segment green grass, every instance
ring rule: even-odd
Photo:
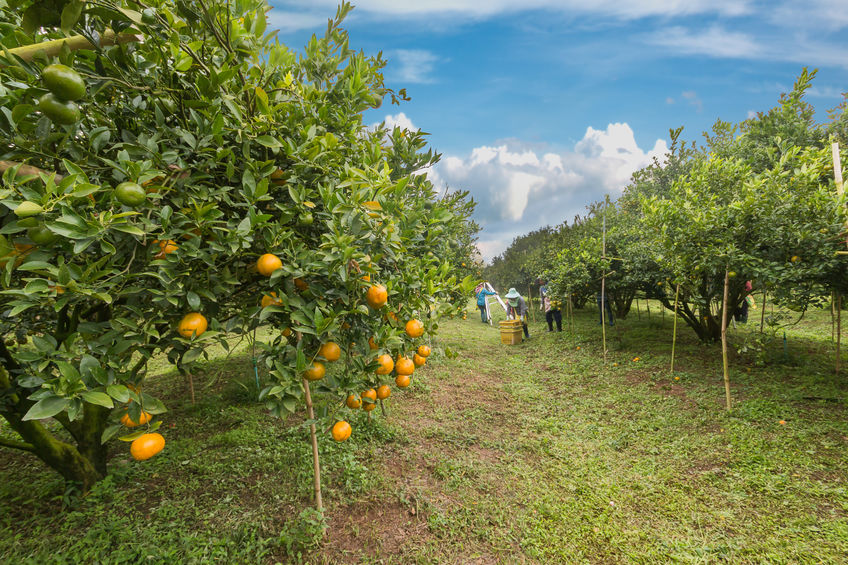
[[[482,324],[472,308],[467,321],[447,321],[426,369],[416,373],[414,386],[391,395],[388,420],[353,414],[354,436],[340,445],[323,436],[320,442],[327,513],[323,519],[311,512],[311,455],[302,413],[285,423],[269,418],[253,400],[250,355],[242,350],[226,357],[220,351],[196,379],[197,405],[190,404],[183,380],[166,366],[157,366],[152,387],[170,406],[163,429],[169,443],[163,453],[143,464],[130,461],[125,443],[114,445],[109,477],[82,500],[65,491],[61,481],[28,455],[5,451],[0,467],[0,562],[31,563],[277,563],[843,563],[848,552],[848,426],[846,377],[834,375],[829,311],[814,311],[788,329],[785,351],[782,331],[759,338],[759,311],[753,311],[748,325],[730,329],[732,344],[753,344],[743,355],[731,350],[732,412],[725,411],[720,346],[699,345],[690,329],[680,325],[674,377],[669,372],[672,318],[652,303],[650,319],[643,307],[609,329],[606,365],[595,310],[577,311],[574,332],[548,333],[541,322],[531,323],[531,340],[517,346],[501,346],[497,329]]]

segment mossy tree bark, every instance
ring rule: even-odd
[[[0,403],[0,414],[19,435],[23,441],[0,441],[0,446],[30,452],[62,476],[67,482],[77,485],[83,492],[87,492],[93,485],[105,475],[107,448],[100,443],[100,435],[108,417],[109,411],[103,407],[86,405],[82,419],[76,423],[61,417],[56,418],[69,432],[76,442],[76,446],[58,439],[38,420],[23,421],[23,418],[33,403],[16,393],[13,388],[9,372],[5,366],[0,366],[0,397],[5,397],[5,402]]]

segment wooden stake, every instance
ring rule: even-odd
[[[190,390],[191,399],[192,405],[196,405],[195,394],[195,390],[193,384],[193,378],[191,373],[187,371],[187,377]]]
[[[323,507],[320,477],[320,466],[315,423],[310,423],[310,431],[313,455],[314,481],[314,487],[316,507],[319,512],[323,512]],[[307,408],[307,412],[309,420],[314,420],[314,414],[312,401],[310,392],[309,381],[305,379],[303,381]]]
[[[635,300],[636,303],[637,319],[641,320],[641,316],[639,304],[639,300],[637,297]]]
[[[764,329],[764,320],[765,312],[767,297],[767,292],[765,288],[763,290],[763,301],[762,305],[761,316],[760,333],[763,333]]]
[[[831,341],[833,342],[835,341],[836,323],[835,298],[835,293],[833,290],[831,293],[831,320],[832,332]]]
[[[603,358],[604,364],[606,364],[607,358],[606,333],[605,331],[606,323],[605,315],[606,309],[605,282],[605,268],[602,272],[601,299],[600,307],[601,309],[601,319],[603,343]],[[605,205],[602,223],[602,260],[606,259],[605,255],[606,249],[606,220],[606,207]]]
[[[674,309],[673,336],[670,371],[672,374],[674,371],[674,364],[675,354],[677,322],[677,316],[679,293],[679,282],[676,286]]]
[[[532,285],[528,285],[528,301],[530,302],[529,306],[531,313],[533,323],[537,322],[536,321],[535,318],[535,311],[532,305]]]
[[[727,315],[729,287],[729,270],[726,269],[724,283],[722,318],[721,336],[722,340],[722,348],[723,368],[727,410],[731,411],[731,397],[728,365],[727,344]]]
[[[837,320],[836,343],[836,358],[835,371],[837,375],[840,369],[841,347],[841,320],[842,298],[841,293],[837,293]]]
[[[836,186],[837,194],[841,196],[843,192],[843,180],[841,166],[840,152],[838,143],[834,142],[832,145],[832,156],[834,176]]]
[[[4,50],[26,61],[31,61],[37,53],[42,52],[49,58],[58,55],[65,45],[70,51],[85,50],[93,50],[98,48],[85,37],[80,35],[67,38],[54,40]],[[116,34],[113,30],[106,29],[100,37],[100,47],[136,42],[142,42],[142,36],[129,33]]]

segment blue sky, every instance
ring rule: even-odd
[[[583,212],[589,202],[620,194],[632,172],[666,150],[669,128],[684,126],[684,138],[695,141],[719,118],[737,123],[755,112],[772,108],[805,66],[820,69],[809,98],[822,122],[848,89],[848,0],[523,0],[361,0],[345,23],[353,47],[374,55],[381,50],[389,62],[384,72],[388,88],[406,88],[413,101],[368,112],[366,123],[383,122],[424,130],[443,159],[430,174],[436,184],[469,191],[479,204],[475,218],[482,227],[479,247],[486,260],[501,252],[516,236],[545,225],[556,225]],[[269,21],[290,48],[300,49],[313,33],[321,35],[337,7],[333,0],[292,1],[273,0]]]

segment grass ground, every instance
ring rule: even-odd
[[[482,563],[844,563],[848,554],[848,387],[844,376],[834,376],[829,311],[815,312],[788,330],[785,350],[781,332],[760,340],[755,321],[731,331],[733,342],[748,349],[731,357],[733,411],[725,412],[720,347],[699,345],[688,328],[680,327],[675,375],[669,375],[672,318],[653,305],[650,318],[643,307],[608,331],[608,357],[605,365],[595,311],[577,311],[574,331],[548,333],[541,322],[531,323],[531,340],[517,346],[501,346],[497,329],[481,324],[476,315],[446,323],[434,354],[408,391],[396,391],[388,402],[389,418],[353,415],[354,436],[344,444],[321,440],[327,534],[321,540],[322,521],[311,510],[311,457],[301,413],[284,423],[270,419],[253,400],[250,354],[240,353],[213,361],[196,379],[197,403],[192,406],[180,377],[163,366],[151,386],[169,405],[163,429],[169,443],[163,453],[143,464],[131,462],[125,444],[115,445],[109,477],[82,500],[65,491],[60,480],[27,455],[4,451],[0,464],[0,562],[19,563]]]

